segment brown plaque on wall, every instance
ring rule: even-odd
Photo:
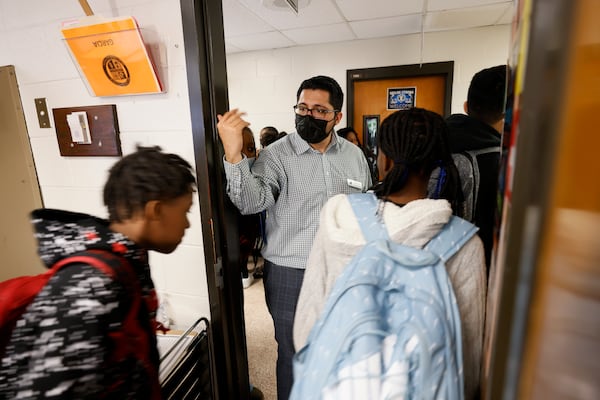
[[[100,105],[98,106],[88,106],[53,109],[54,122],[61,156],[122,156],[116,109],[116,105]]]

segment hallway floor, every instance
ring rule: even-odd
[[[264,400],[276,400],[276,385],[275,368],[277,353],[277,348],[274,336],[273,322],[266,306],[264,295],[263,279],[255,279],[251,286],[243,290],[246,334],[250,382],[264,393]]]

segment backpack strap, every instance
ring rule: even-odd
[[[471,223],[461,218],[455,216],[451,216],[450,220],[436,236],[430,240],[425,249],[437,254],[445,264],[472,236],[474,236],[479,229]]]
[[[110,334],[111,338],[118,344],[113,352],[112,357],[115,361],[123,358],[128,354],[133,353],[146,364],[147,354],[143,349],[150,344],[144,343],[138,346],[126,345],[126,337],[137,336],[145,337],[145,335],[140,335],[137,319],[139,314],[142,299],[141,294],[141,289],[135,273],[128,261],[123,257],[106,250],[94,249],[80,252],[66,257],[60,260],[52,266],[51,270],[55,273],[64,267],[76,263],[89,265],[99,270],[116,281],[123,285],[130,296],[131,304],[123,322],[122,331],[114,332]]]
[[[358,193],[348,194],[347,197],[351,205],[362,232],[367,242],[369,242],[381,239],[385,240],[389,240],[389,236],[386,228],[381,219],[377,218],[378,198],[371,192],[366,193]]]
[[[475,150],[469,150],[465,151],[465,152],[470,154],[472,157],[476,157],[483,154],[497,152],[499,153],[501,149],[500,146],[491,146],[493,147],[489,147]]]
[[[142,300],[142,291],[135,272],[128,260],[121,256],[106,250],[95,249],[76,253],[59,261],[52,266],[53,273],[66,266],[75,263],[81,263],[89,265],[101,271],[124,286],[130,296],[131,304],[120,329],[108,334],[114,343],[114,348],[111,354],[111,360],[115,362],[123,359],[129,355],[133,355],[143,366],[153,384],[152,399],[157,399],[160,392],[158,384],[158,374],[149,357],[150,345],[147,334],[138,321]]]
[[[501,149],[498,145],[493,147],[489,147],[476,150],[472,150],[464,151],[469,157],[473,167],[474,191],[473,196],[473,208],[472,212],[474,216],[477,200],[479,191],[480,181],[480,174],[477,157],[484,154],[491,153],[500,153]]]
[[[104,251],[83,251],[64,258],[55,263],[43,273],[31,276],[21,276],[0,283],[0,357],[3,356],[17,322],[28,307],[42,289],[55,274],[65,267],[74,263],[80,263],[89,264],[114,279],[116,274],[115,269],[108,265],[108,261],[99,259],[103,252],[114,258],[118,256]],[[117,266],[121,263],[117,260]]]
[[[93,250],[87,250],[73,254],[64,258],[53,264],[50,270],[51,274],[55,274],[59,270],[68,265],[76,263],[80,263],[87,264],[99,270],[114,279],[118,278],[118,275],[122,276],[129,281],[134,279],[135,275],[131,267],[126,259],[108,251],[104,250],[95,249]]]

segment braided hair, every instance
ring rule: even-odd
[[[375,187],[374,191],[378,198],[385,199],[391,194],[402,189],[406,184],[409,174],[415,174],[422,175],[427,180],[435,168],[440,167],[440,179],[432,197],[445,199],[449,201],[456,214],[458,207],[458,202],[462,200],[459,175],[451,155],[446,124],[442,117],[436,113],[420,108],[413,108],[406,110],[400,110],[390,115],[382,122],[377,138],[377,148],[394,162],[394,166],[385,177],[383,181]]]
[[[104,203],[107,207],[109,214],[109,221],[114,222],[121,222],[131,217],[137,212],[143,209],[148,202],[154,200],[172,200],[195,190],[196,182],[193,173],[193,169],[189,163],[176,154],[162,153],[160,146],[144,147],[137,145],[137,151],[124,157],[111,167],[108,179],[104,187],[103,196]]]

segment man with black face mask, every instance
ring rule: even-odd
[[[242,153],[242,129],[249,124],[242,118],[243,114],[235,109],[218,116],[218,131],[225,151],[224,164],[227,180],[227,191],[230,198],[242,214],[254,214],[266,210],[266,242],[261,251],[265,262],[263,274],[266,302],[274,322],[276,340],[278,344],[277,377],[278,400],[287,400],[293,382],[292,361],[294,350],[292,334],[295,310],[307,260],[319,222],[320,210],[329,197],[342,193],[364,192],[372,185],[368,164],[360,148],[336,135],[333,128],[342,118],[343,91],[335,80],[325,76],[316,76],[302,82],[297,92],[297,103],[294,107],[296,131],[287,135],[264,149],[251,167]]]

